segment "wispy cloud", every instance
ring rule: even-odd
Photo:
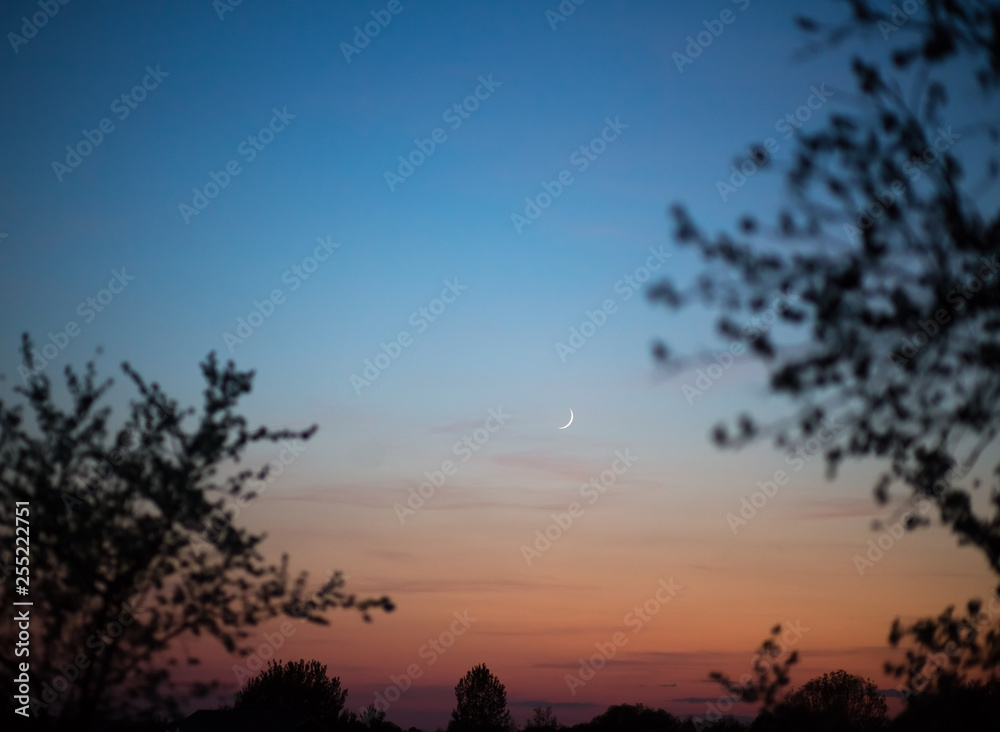
[[[483,427],[483,418],[473,419],[456,421],[437,425],[429,425],[426,429],[427,432],[433,434],[445,434],[460,435],[468,433],[475,429]]]
[[[875,516],[877,507],[872,497],[854,497],[831,499],[813,499],[798,505],[790,507],[786,515],[799,520],[826,520],[846,518],[871,517]]]
[[[532,699],[532,700],[509,701],[509,706],[530,708],[539,707],[546,707],[550,706],[554,709],[577,710],[587,710],[602,707],[604,706],[596,703],[580,702],[558,702]]]
[[[414,580],[393,581],[384,578],[379,586],[388,594],[394,593],[436,593],[505,591],[513,589],[531,589],[548,588],[572,590],[593,589],[585,585],[568,583],[555,583],[541,579],[537,581],[517,580],[485,580],[469,579]],[[477,633],[485,632],[478,629]]]
[[[713,703],[719,701],[720,695],[717,695],[713,697],[688,697],[671,699],[672,701],[690,703]],[[750,703],[743,700],[732,700],[736,703],[743,703],[745,704]]]
[[[580,481],[585,481],[595,469],[599,470],[603,468],[599,461],[593,461],[589,462],[578,458],[560,457],[537,451],[523,451],[498,455],[491,459],[493,463],[518,470],[527,470],[565,480]]]

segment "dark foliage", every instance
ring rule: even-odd
[[[718,310],[717,331],[729,344],[739,344],[767,366],[771,391],[794,405],[786,418],[762,425],[746,414],[714,431],[716,443],[734,448],[767,436],[783,449],[815,435],[825,419],[844,426],[823,447],[830,478],[845,459],[877,459],[885,466],[873,489],[878,502],[887,503],[892,489],[901,486],[940,517],[961,543],[980,550],[995,573],[1000,576],[1000,463],[979,464],[996,458],[1000,420],[1000,218],[983,194],[997,183],[999,132],[996,92],[1000,83],[1000,3],[981,0],[926,0],[912,16],[865,0],[844,0],[851,17],[838,25],[800,18],[800,27],[817,39],[809,51],[836,46],[851,36],[887,38],[891,70],[858,56],[850,60],[858,91],[852,110],[832,113],[820,131],[799,134],[787,177],[787,203],[769,226],[750,215],[739,220],[736,234],[708,235],[682,206],[673,207],[677,243],[700,254],[706,269],[692,284],[665,281],[650,290],[651,299],[674,309],[697,303]],[[934,671],[919,664],[956,630],[949,616],[893,627],[891,642],[909,639],[918,649],[899,671],[912,677]],[[975,648],[956,640],[954,664],[971,664],[990,674],[1000,669],[1000,626],[995,617],[989,630],[980,628]],[[980,88],[984,119],[951,124],[946,74],[967,76]],[[991,475],[985,511],[973,505],[981,480],[967,477],[977,468]],[[665,366],[686,364],[661,343],[653,353]],[[768,328],[757,321],[781,295]],[[905,528],[916,529],[930,520],[912,513]],[[901,80],[912,86],[912,95],[903,94]]]
[[[874,681],[849,674],[841,669],[811,680],[786,696],[785,706],[794,712],[801,712],[810,717],[828,720],[840,729],[864,732],[882,727],[887,720],[887,706],[885,700],[878,693],[877,686]]]
[[[346,690],[341,690],[339,677],[328,678],[327,667],[315,660],[309,661],[301,660],[297,662],[269,662],[268,667],[253,678],[247,681],[237,694],[234,704],[234,710],[273,710],[306,712],[332,731],[340,718],[346,699]]]
[[[534,732],[557,732],[561,727],[556,716],[553,712],[551,706],[543,708],[539,707],[533,708],[533,714],[527,721],[524,728],[526,732],[530,730]]]
[[[977,682],[948,685],[934,693],[921,693],[908,698],[906,709],[894,719],[889,728],[892,732],[929,732],[946,729],[977,731],[995,730],[1000,720],[1000,680],[994,679],[987,683]]]
[[[26,502],[30,510],[30,588],[32,634],[33,716],[59,715],[64,727],[88,731],[96,721],[168,705],[179,691],[169,683],[178,638],[211,635],[232,653],[248,652],[250,632],[263,621],[284,614],[323,624],[329,608],[356,608],[367,618],[373,609],[392,610],[388,598],[360,600],[342,591],[343,580],[337,574],[315,592],[307,592],[307,576],[289,577],[286,557],[278,566],[266,563],[258,550],[263,537],[233,524],[234,515],[262,486],[269,470],[235,469],[246,449],[257,442],[308,439],[315,430],[249,429],[235,405],[251,388],[253,373],[237,371],[232,362],[222,369],[211,354],[200,367],[205,379],[204,404],[192,427],[185,422],[196,410],[182,410],[154,384],[148,384],[126,363],[122,367],[140,394],[113,440],[109,442],[110,408],[98,406],[112,382],[98,383],[92,362],[82,375],[66,367],[69,408],[58,405],[45,374],[32,376],[26,387],[15,387],[31,409],[0,403],[0,544],[12,552],[16,502]],[[15,675],[13,623],[0,628],[0,679],[8,689]],[[0,586],[0,602],[9,607],[21,578],[9,577]],[[30,366],[31,343],[25,335],[23,349],[26,364]],[[195,695],[209,692],[204,686],[191,690]],[[1,557],[12,568],[13,556]]]
[[[661,709],[654,709],[641,704],[622,704],[609,707],[604,713],[594,718],[585,728],[590,732],[679,732],[684,729],[684,724],[674,716]]]
[[[753,674],[747,674],[736,681],[731,680],[727,675],[717,672],[710,673],[710,678],[720,684],[732,700],[761,704],[764,711],[772,710],[778,702],[780,691],[790,683],[790,668],[798,662],[798,651],[784,653],[780,637],[782,626],[778,625],[771,629],[771,636],[765,640],[753,658]]]
[[[510,732],[514,726],[507,705],[505,686],[488,669],[485,664],[480,664],[469,671],[455,687],[456,703],[447,732]]]

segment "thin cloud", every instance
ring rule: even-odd
[[[387,594],[404,592],[423,593],[486,591],[496,591],[514,589],[537,589],[542,587],[578,590],[594,588],[578,584],[556,583],[546,580],[531,581],[521,580],[497,580],[463,579],[394,581],[384,578],[379,585]]]
[[[522,700],[520,701],[509,701],[510,706],[535,708],[536,707],[546,707],[550,706],[555,709],[576,710],[586,710],[603,706],[596,703],[580,702],[556,702],[544,700]]]
[[[599,472],[598,462],[589,467],[585,462],[577,458],[570,458],[556,457],[543,452],[525,451],[526,452],[508,453],[494,456],[490,459],[495,464],[519,470],[528,470],[566,480],[585,482],[595,469]]]
[[[719,701],[720,697],[729,698],[727,694],[721,693],[713,697],[688,697],[671,699],[671,701],[690,703],[713,703]],[[740,700],[732,699],[736,703],[741,703],[746,704],[751,703],[741,699]]]
[[[452,422],[438,425],[432,425],[427,427],[426,432],[433,434],[446,434],[461,435],[469,433],[474,429],[483,427],[484,418],[479,418]]]
[[[876,507],[872,498],[868,497],[854,497],[850,498],[830,499],[819,499],[811,500],[802,505],[789,509],[786,514],[793,518],[801,520],[826,520],[848,518],[870,518],[876,515]]]

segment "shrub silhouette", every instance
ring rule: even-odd
[[[245,683],[235,698],[234,709],[274,710],[307,712],[327,728],[334,729],[344,708],[347,692],[342,690],[339,677],[328,678],[326,666],[315,660],[294,662],[289,661],[285,663],[270,661],[267,668]]]

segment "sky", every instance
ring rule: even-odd
[[[257,646],[284,659],[317,658],[347,687],[352,710],[385,697],[390,722],[444,727],[459,678],[483,662],[505,683],[514,719],[522,723],[534,706],[551,704],[562,722],[587,720],[613,703],[639,702],[701,716],[721,694],[708,672],[747,673],[755,649],[777,621],[798,629],[786,639],[802,656],[794,682],[840,667],[894,688],[881,672],[892,618],[925,616],[991,591],[986,562],[937,528],[894,539],[869,567],[856,563],[882,535],[871,522],[890,515],[870,498],[875,464],[847,465],[834,484],[825,479],[815,444],[790,457],[766,445],[720,453],[707,437],[713,424],[746,409],[777,415],[780,405],[766,398],[764,371],[746,355],[723,359],[715,378],[660,372],[649,349],[659,337],[682,351],[721,350],[707,314],[694,310],[678,317],[646,301],[648,283],[696,274],[697,260],[674,246],[667,208],[682,201],[710,231],[730,227],[742,213],[773,211],[781,200],[780,178],[760,172],[727,189],[750,144],[767,140],[778,163],[790,159],[796,128],[817,129],[831,109],[855,102],[842,50],[799,60],[790,2],[464,2],[397,0],[37,3],[17,0],[0,9],[0,101],[0,370],[4,394],[18,383],[20,333],[29,331],[40,351],[35,367],[53,377],[94,357],[102,373],[119,375],[111,404],[133,396],[117,368],[125,360],[186,405],[200,401],[200,362],[210,351],[257,373],[244,413],[257,425],[320,429],[307,444],[256,449],[255,460],[288,462],[238,520],[266,533],[269,557],[286,552],[317,581],[342,569],[352,592],[391,596],[398,609],[365,625],[354,613],[338,613],[326,629],[294,624],[263,629]],[[205,646],[202,676],[221,681],[220,702],[240,685],[232,660]]]

